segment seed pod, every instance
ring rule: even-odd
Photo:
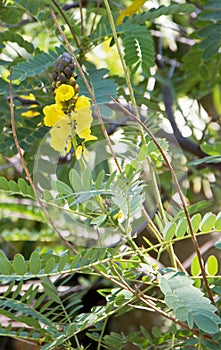
[[[54,91],[56,84],[56,88],[62,84],[69,84],[73,86],[71,81],[72,77],[74,79],[78,76],[74,72],[75,68],[75,64],[73,59],[71,55],[67,52],[65,52],[57,58],[54,65],[52,73],[53,81],[54,79],[55,84],[52,84],[52,90]]]

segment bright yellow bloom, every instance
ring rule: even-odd
[[[120,25],[123,21],[125,17],[129,17],[133,15],[136,11],[138,11],[142,5],[147,1],[145,0],[134,0],[132,4],[123,11],[120,15],[117,20],[117,24]]]
[[[43,108],[43,112],[45,116],[44,121],[45,126],[47,126],[51,127],[55,125],[59,121],[63,118],[67,116],[66,115],[62,110],[63,109],[58,108],[58,106],[57,104],[53,104],[51,105],[46,106]]]
[[[65,147],[66,148],[70,150],[71,146],[70,144],[72,135],[71,134],[71,124],[70,119],[69,117],[65,117],[58,121],[57,124],[50,130],[51,138],[50,144],[52,148],[59,152],[65,151]]]
[[[65,151],[68,153],[72,146],[73,138],[77,135],[83,140],[82,144],[77,146],[74,153],[77,160],[80,158],[85,149],[84,143],[88,141],[95,140],[98,138],[91,134],[92,114],[90,107],[90,98],[83,96],[78,97],[73,87],[69,85],[63,84],[55,90],[56,95],[55,98],[55,104],[49,105],[44,107],[43,112],[45,116],[44,120],[44,124],[52,128],[50,132],[51,137],[50,144],[52,148],[59,152]],[[76,98],[72,100],[73,96]]]
[[[83,152],[83,145],[78,145],[76,148],[75,153],[74,154],[77,160],[79,160],[80,159]]]
[[[39,115],[40,114],[39,112],[32,109],[29,110],[20,114],[24,117],[26,117],[31,118]],[[35,105],[30,106],[32,107]]]
[[[33,108],[38,107],[38,104],[33,104],[28,106],[30,107],[28,108],[31,108],[27,111],[20,114],[24,117],[26,117],[31,118],[39,115],[40,113],[37,111],[33,110]],[[30,93],[29,95],[20,95],[19,97],[23,99],[23,100],[34,101],[37,99],[35,98],[34,94]]]
[[[78,111],[79,109],[86,108],[90,108],[90,98],[87,97],[83,95],[81,96],[79,96],[76,102],[75,106],[75,110]]]
[[[55,99],[56,103],[58,104],[62,102],[69,101],[73,96],[74,98],[75,92],[74,88],[70,85],[65,84],[61,84],[55,91],[56,94]]]

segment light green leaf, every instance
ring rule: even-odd
[[[217,323],[215,322],[210,318],[204,315],[203,311],[202,313],[198,313],[194,315],[194,321],[198,328],[199,328],[205,332],[209,334],[213,334],[218,332],[219,328]]]
[[[174,237],[176,230],[176,223],[172,222],[174,223],[170,223],[166,225],[164,234],[165,240],[165,241],[169,241]]]
[[[221,230],[221,213],[220,211],[217,215],[215,225],[214,223],[214,228],[217,230]]]
[[[30,271],[32,274],[36,274],[40,271],[41,267],[41,260],[38,252],[36,251],[32,252],[32,253],[30,257],[29,264],[30,262]]]
[[[198,213],[196,214],[191,218],[191,223],[195,234],[196,232],[197,234],[201,221],[201,214]],[[190,235],[190,230],[188,226],[187,231]]]
[[[18,275],[24,275],[27,271],[27,265],[24,259],[23,255],[19,254],[17,254],[14,256],[13,263],[15,271]]]
[[[96,179],[95,186],[95,187],[97,190],[100,189],[100,188],[105,176],[105,171],[102,169],[99,173]]]
[[[202,232],[210,232],[214,226],[214,225],[216,221],[216,215],[210,212],[208,213],[206,213],[203,218],[200,224],[200,228]]]
[[[192,276],[198,276],[200,274],[201,270],[198,257],[199,256],[195,255],[192,261],[191,266],[191,272]]]
[[[178,238],[182,238],[185,234],[187,231],[188,224],[187,219],[186,217],[182,218],[181,218],[178,223],[177,226],[176,235]]]
[[[48,261],[47,261],[45,266],[44,269],[44,273],[47,274],[48,274],[53,270],[55,265],[55,261],[54,257],[50,257]]]
[[[10,262],[6,256],[1,250],[0,253],[0,270],[1,274],[5,275],[9,275],[12,274],[13,270],[12,266]]]
[[[75,192],[81,192],[82,190],[82,183],[81,178],[79,174],[76,169],[71,169],[69,173],[69,180]],[[72,192],[73,194],[73,191]]]
[[[213,255],[212,256],[211,254],[207,260],[206,265],[206,269],[207,273],[211,276],[215,276],[217,274],[218,270],[218,262],[217,258]]]
[[[53,189],[60,193],[61,194],[65,195],[72,194],[73,194],[73,190],[65,183],[59,180],[57,180],[52,183],[52,185]]]

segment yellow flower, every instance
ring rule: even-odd
[[[87,108],[89,107],[90,109],[90,98],[87,97],[83,95],[81,96],[79,96],[76,102],[75,106],[75,110],[78,111],[78,110],[83,108]]]
[[[51,137],[50,144],[53,149],[59,152],[61,152],[65,150],[66,147],[66,152],[68,153],[71,147],[71,140],[72,136],[71,129],[71,123],[70,118],[66,116],[57,122],[52,128],[50,132]]]
[[[58,106],[57,104],[53,104],[51,105],[46,106],[43,108],[43,112],[45,116],[44,121],[45,126],[49,126],[50,127],[56,125],[56,123],[66,116],[62,110],[63,109],[58,108]]]
[[[68,101],[75,95],[75,91],[73,87],[71,85],[63,84],[62,83],[55,91],[56,94],[55,99],[56,103],[58,104],[62,102]]]
[[[75,156],[78,161],[80,159],[83,152],[83,145],[78,145],[74,153]]]
[[[39,115],[40,114],[39,112],[32,109],[29,110],[20,114],[24,117],[26,117],[31,118]],[[33,104],[32,106],[34,106]]]
[[[86,141],[92,140],[96,140],[97,139],[95,136],[91,135],[91,129],[90,131],[92,120],[93,120],[92,116],[92,112],[90,108],[90,103],[89,101],[90,99],[82,95],[77,100],[75,106],[75,111],[72,112],[71,117],[71,118],[74,123],[74,129],[78,136]]]
[[[37,111],[33,110],[33,108],[38,107],[38,104],[33,104],[28,106],[30,107],[28,108],[31,108],[27,111],[20,114],[24,117],[26,117],[31,118],[39,115],[40,113]],[[36,99],[34,95],[35,94],[30,93],[29,95],[21,95],[19,96],[21,99],[31,101],[29,100],[34,101],[36,100]],[[25,105],[25,102],[24,103]]]
[[[125,17],[129,17],[133,15],[136,11],[140,10],[140,7],[144,4],[146,0],[134,0],[132,4],[123,11],[120,15],[117,20],[117,24],[120,25],[123,21]]]
[[[80,158],[85,149],[85,142],[98,139],[91,134],[92,114],[90,107],[90,98],[83,95],[79,97],[75,92],[74,88],[69,85],[63,84],[55,90],[55,104],[49,105],[44,107],[43,112],[45,116],[44,119],[44,124],[52,128],[50,132],[51,137],[50,144],[52,148],[59,152],[65,151],[69,152],[74,142],[73,138],[77,135],[84,140],[81,144],[77,146],[74,153],[77,160]],[[75,101],[71,100],[75,95]]]

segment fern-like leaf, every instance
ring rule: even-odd
[[[125,61],[128,67],[137,63],[136,70],[140,64],[144,73],[149,76],[149,70],[154,64],[155,56],[155,52],[153,42],[151,35],[149,31],[146,27],[137,25],[125,27],[125,31],[123,37],[123,42],[125,49],[124,48],[125,57]]]
[[[196,7],[192,4],[172,4],[168,6],[163,5],[157,8],[153,8],[151,9],[147,12],[143,12],[140,14],[136,14],[126,20],[128,25],[129,24],[143,24],[147,21],[152,21],[161,16],[166,15],[173,15],[177,13],[190,13],[194,11]]]
[[[27,61],[19,63],[18,65],[14,67],[13,72],[13,80],[17,80],[18,79],[22,81],[26,79],[28,77],[32,77],[40,74],[47,70],[48,68],[53,66],[56,59],[58,55],[62,54],[65,50],[66,49],[62,46],[54,48],[56,51],[49,50],[49,52],[47,53],[42,51],[39,54]]]
[[[208,333],[213,334],[217,333],[219,329],[219,325],[221,324],[221,319],[215,314],[216,310],[216,306],[212,305],[210,300],[204,296],[200,289],[196,288],[192,286],[193,282],[190,278],[183,273],[171,271],[166,271],[158,276],[159,284],[161,290],[165,295],[165,301],[168,306],[174,310],[176,317],[181,321],[186,322],[190,328],[197,327],[201,330]]]

